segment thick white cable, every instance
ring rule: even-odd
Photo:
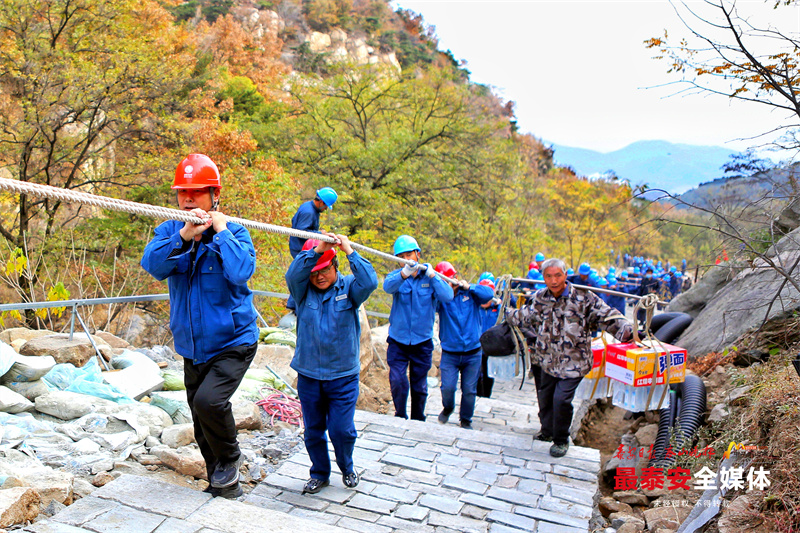
[[[134,202],[40,184],[4,178],[0,178],[0,189],[15,193],[39,197],[49,198],[68,203],[79,203],[112,210],[147,216],[153,218],[175,220],[199,224],[206,222],[202,219],[182,210]],[[330,243],[335,243],[336,239],[323,234],[316,233],[234,217],[228,216],[228,220],[248,228],[305,239],[315,239]],[[350,243],[355,250],[366,252],[403,265],[416,265],[414,261],[406,260],[379,250],[355,243]],[[434,273],[448,283],[457,285],[458,281],[436,272]]]

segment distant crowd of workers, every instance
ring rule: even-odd
[[[690,287],[693,282],[691,276],[686,273],[687,264],[684,258],[679,266],[657,260],[626,254],[617,257],[616,265],[606,266],[607,274],[602,275],[588,263],[584,262],[578,268],[577,274],[571,267],[567,271],[567,278],[572,284],[611,290],[636,296],[643,296],[649,294],[656,294],[661,302],[668,302]],[[544,253],[538,253],[528,266],[527,278],[537,283],[533,284],[535,289],[544,288],[543,276],[539,267],[545,259]],[[626,302],[625,296],[599,293],[599,296],[610,306],[617,309],[624,314]],[[633,299],[627,299],[632,306]]]

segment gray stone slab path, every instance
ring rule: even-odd
[[[56,514],[25,529],[31,533],[171,533],[328,532],[355,531],[377,533],[408,531],[431,533],[478,532],[586,533],[593,510],[600,460],[599,450],[572,446],[565,457],[556,459],[549,456],[549,443],[533,440],[539,424],[532,382],[519,391],[517,382],[497,382],[491,399],[478,398],[473,430],[461,429],[456,423],[438,424],[436,417],[442,406],[436,389],[431,389],[428,405],[429,422],[411,421],[364,411],[356,411],[357,442],[353,458],[362,480],[354,490],[345,487],[334,462],[330,486],[315,495],[301,495],[302,487],[308,478],[310,461],[303,446],[240,501],[213,499],[207,494],[147,478],[124,475]]]
[[[458,531],[479,533],[525,531],[542,533],[555,531],[566,533],[587,532],[593,511],[600,457],[599,450],[572,446],[566,457],[555,459],[549,455],[550,444],[534,440],[533,435],[539,428],[533,382],[528,383],[519,391],[519,380],[512,382],[496,382],[492,398],[478,398],[473,422],[474,430],[462,429],[455,413],[447,425],[438,424],[436,417],[441,409],[441,396],[438,388],[430,388],[427,408],[428,422],[413,421],[364,411],[356,411],[356,425],[359,433],[353,460],[362,480],[356,489],[347,489],[334,462],[331,485],[316,495],[303,497],[288,513],[355,531],[376,532],[420,531],[442,533]],[[257,505],[264,504],[263,494],[299,494],[308,476],[309,459],[304,449],[297,450],[274,474],[267,477],[244,501]]]

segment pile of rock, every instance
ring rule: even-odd
[[[163,373],[169,371],[182,376],[182,359],[166,346],[136,350],[123,340],[102,331],[91,337],[76,334],[71,341],[68,335],[14,328],[0,332],[0,529],[49,515],[123,474],[154,475],[200,489],[205,487],[205,465],[195,442],[184,390],[161,391],[164,385]],[[254,402],[253,392],[234,395],[234,414],[245,459],[243,471],[245,481],[257,481],[274,471],[275,465],[303,438],[298,428],[280,423],[264,430],[266,416]],[[268,364],[287,372],[293,351],[289,346],[262,345],[251,369]],[[102,372],[97,350],[103,358],[102,364],[120,368]]]

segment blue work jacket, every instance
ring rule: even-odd
[[[300,205],[292,220],[291,228],[316,233],[319,231],[319,225],[320,211],[318,211],[313,201],[308,201]],[[298,237],[289,237],[289,243],[290,253],[293,258],[297,256],[301,250],[306,240]]]
[[[450,302],[438,302],[437,309],[440,318],[439,327],[439,335],[443,352],[467,352],[480,348],[480,336],[482,332],[482,318],[480,314],[480,305],[490,301],[494,294],[491,288],[484,285],[472,284],[467,292],[459,288]]]
[[[158,280],[167,279],[170,297],[170,328],[173,334],[176,353],[198,364],[203,363],[230,347],[255,344],[258,338],[257,317],[252,301],[253,296],[247,284],[254,272],[256,263],[255,252],[248,230],[239,224],[228,222],[228,229],[218,234],[211,227],[203,233],[200,241],[184,242],[179,233],[185,223],[177,221],[167,221],[155,228],[155,237],[147,244],[141,262],[142,267]],[[193,245],[196,252],[193,265],[191,261]]]
[[[385,292],[392,295],[393,299],[389,320],[390,324],[388,335],[398,343],[406,345],[415,345],[432,339],[436,307],[437,303],[452,301],[454,292],[450,285],[438,276],[431,278],[421,271],[414,277],[402,278],[400,268],[386,275],[383,286]]]
[[[311,284],[309,277],[312,269],[321,255],[311,249],[300,253],[291,264],[285,276],[291,295],[296,302],[297,326],[297,342],[294,357],[289,365],[297,372],[308,378],[327,381],[358,374],[360,367],[359,355],[361,330],[358,313],[358,308],[378,286],[377,276],[371,263],[355,252],[347,256],[353,274],[345,276],[338,272],[335,283],[322,292]]]
[[[479,313],[481,317],[481,322],[482,324],[481,331],[484,332],[492,327],[496,324],[499,313],[499,306],[495,305],[485,308],[481,307]]]
[[[618,310],[621,314],[625,315],[625,309],[626,301],[625,297],[613,295],[606,295],[605,301],[609,306]],[[611,290],[615,290],[620,292],[624,292],[618,287]]]

